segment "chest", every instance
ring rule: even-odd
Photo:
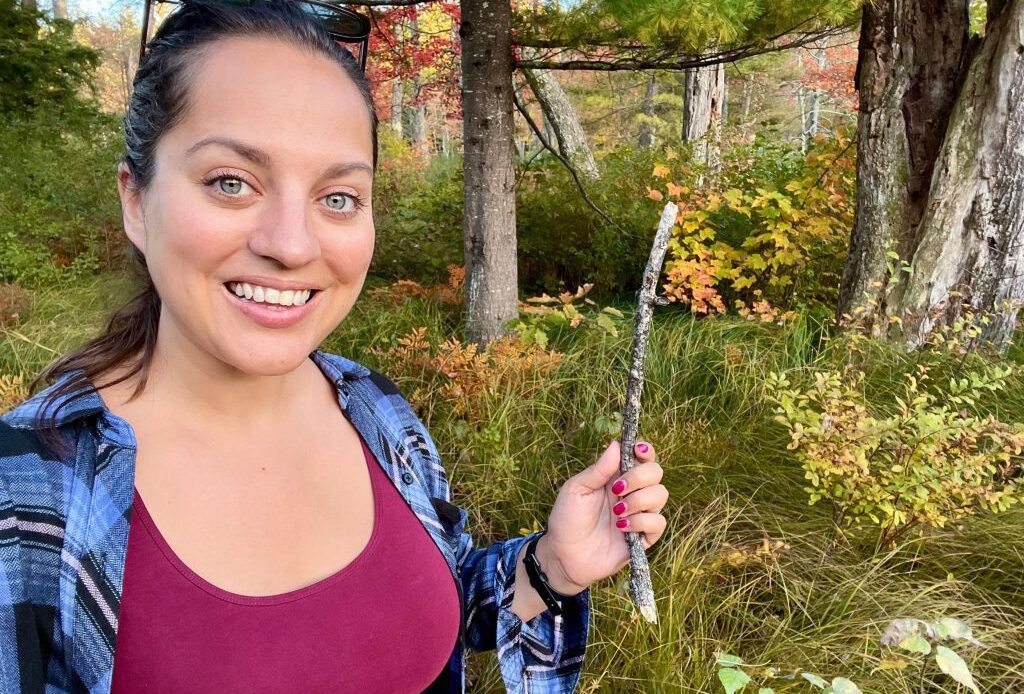
[[[371,537],[374,521],[373,492],[358,433],[345,418],[335,416],[254,437],[228,439],[145,424],[138,428],[135,486],[158,529],[177,556],[191,569],[218,588],[244,595],[269,595],[291,591],[316,582],[338,571],[359,555]]]

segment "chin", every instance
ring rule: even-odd
[[[281,345],[267,344],[268,341],[253,342],[251,348],[247,350],[234,346],[221,355],[222,361],[242,373],[253,376],[280,376],[288,374],[299,368],[317,347],[318,343],[310,345],[307,341],[294,340]]]

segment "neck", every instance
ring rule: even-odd
[[[270,375],[247,373],[201,350],[182,336],[171,326],[161,321],[152,361],[149,366],[146,388],[132,404],[127,402],[137,383],[137,379],[130,379],[104,398],[130,408],[143,408],[151,411],[174,412],[179,424],[185,419],[197,428],[215,427],[223,432],[226,426],[240,434],[266,432],[302,415],[303,404],[314,400],[311,396],[316,390],[330,385],[310,358],[306,358],[294,369],[285,373]]]

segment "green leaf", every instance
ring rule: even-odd
[[[940,669],[959,683],[978,694],[979,690],[975,683],[968,667],[964,661],[957,653],[946,647],[941,645],[936,647],[936,653],[935,657]]]
[[[801,676],[807,681],[816,687],[823,690],[829,686],[825,680],[813,673],[805,672]]]
[[[614,320],[608,314],[600,313],[597,317],[596,322],[600,327],[613,336],[617,337],[618,335],[617,329]]]
[[[770,688],[760,688],[758,692],[758,694],[775,694],[775,693],[774,689]]]
[[[967,641],[975,645],[981,645],[979,641],[973,637],[971,628],[964,622],[955,618],[943,617],[933,624],[938,638],[944,640],[949,640],[954,639]]]
[[[721,666],[730,667],[739,666],[744,664],[744,661],[738,656],[726,653],[722,653],[717,659],[717,665]]]
[[[831,686],[834,694],[863,694],[861,690],[849,679],[841,677],[838,677],[833,679]]]
[[[909,652],[927,655],[931,653],[931,646],[928,641],[919,634],[914,635],[898,644],[900,648]]]
[[[742,689],[749,683],[751,678],[744,672],[733,668],[725,667],[718,670],[718,677],[725,690],[726,694],[733,694]]]

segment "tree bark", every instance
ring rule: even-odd
[[[576,112],[569,101],[564,90],[553,74],[542,70],[523,69],[523,73],[541,107],[546,124],[550,125],[554,133],[560,153],[577,172],[593,180],[599,178],[599,171]]]
[[[985,42],[971,64],[952,115],[931,183],[921,222],[920,240],[911,259],[912,275],[891,294],[892,313],[901,319],[892,332],[908,347],[919,347],[936,324],[950,324],[968,305],[973,311],[991,313],[990,322],[982,327],[984,338],[1002,348],[1013,335],[1024,292],[1024,0],[1012,0],[987,27]]]
[[[657,82],[654,74],[651,74],[648,81],[642,105],[642,114],[643,118],[641,122],[638,138],[638,148],[645,149],[652,147],[654,143],[654,134],[651,121],[654,116],[654,100],[657,94]]]
[[[517,270],[513,149],[512,88],[511,7],[509,3],[486,0],[461,0],[461,20],[460,24],[464,139],[464,245],[466,269],[467,339],[480,345],[505,335],[505,323],[518,317]]]
[[[710,171],[715,172],[720,164],[720,139],[722,104],[725,95],[724,86],[724,63],[684,70],[685,88],[682,140],[693,144],[695,160],[707,166]]]
[[[52,5],[52,10],[54,18],[59,19],[69,19],[66,0],[53,0]]]
[[[968,55],[967,17],[963,5],[942,0],[881,0],[864,5],[855,83],[859,91],[857,162],[857,197],[854,223],[840,291],[838,317],[851,316],[876,335],[883,333],[887,323],[887,294],[892,272],[889,252],[908,259],[917,245],[917,232],[927,199],[929,182],[956,97],[961,67]]]
[[[404,90],[404,80],[396,73],[392,80],[391,87],[390,125],[393,132],[400,138],[403,134],[402,121]],[[396,43],[401,43],[404,39],[402,26],[400,22],[396,22],[393,28],[393,33]]]

